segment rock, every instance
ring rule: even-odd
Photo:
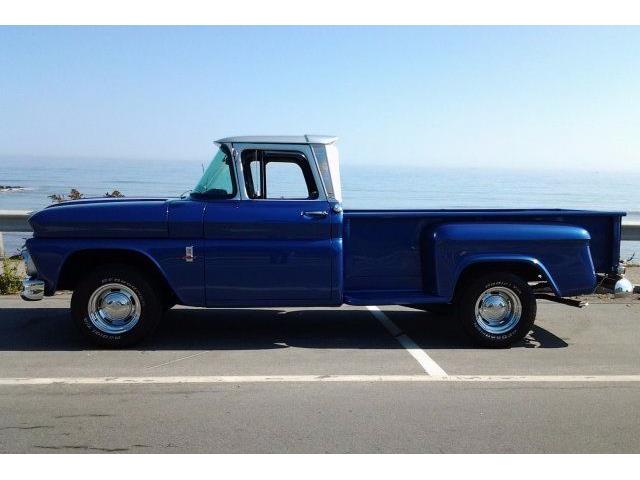
[[[20,186],[0,185],[0,192],[13,191],[19,190],[23,190],[25,188]]]

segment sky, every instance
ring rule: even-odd
[[[613,170],[640,170],[640,27],[0,27],[0,162],[27,156],[46,159],[77,158],[84,162],[99,158],[206,161],[214,152],[213,140],[227,136],[253,134],[338,134],[342,161],[357,164],[420,165],[472,167]]]

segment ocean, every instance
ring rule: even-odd
[[[469,168],[362,164],[351,164],[343,158],[341,165],[344,208],[349,209],[367,208],[378,209],[489,208],[564,208],[627,211],[629,219],[640,220],[640,172],[620,173],[597,171],[530,170],[495,168],[484,166]],[[2,158],[0,162],[0,184],[25,187],[20,191],[0,192],[0,209],[39,209],[49,204],[48,195],[68,193],[71,188],[76,188],[86,196],[100,196],[117,189],[126,196],[177,196],[193,187],[202,174],[202,163],[191,161],[89,160],[47,160],[34,158],[14,160]],[[4,233],[5,247],[8,253],[15,252],[23,242],[26,234]],[[623,242],[622,255],[625,259],[637,252],[636,261],[640,255],[640,242]]]

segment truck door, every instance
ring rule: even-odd
[[[235,163],[241,199],[233,204],[233,212],[226,211],[222,223],[215,208],[205,209],[204,218],[206,299],[209,306],[323,305],[331,303],[332,273],[331,217],[328,204],[309,145],[248,145],[235,145]]]

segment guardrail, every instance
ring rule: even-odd
[[[4,255],[4,249],[2,237],[2,232],[31,232],[31,228],[27,220],[32,212],[24,210],[0,210],[0,256]],[[622,240],[633,241],[640,241],[640,222],[636,221],[623,221],[622,228]]]
[[[31,228],[27,220],[32,212],[27,210],[0,210],[0,257],[3,257],[5,253],[3,237],[1,232],[32,232]]]
[[[27,220],[32,212],[28,210],[0,210],[0,232],[31,232],[31,228]]]

